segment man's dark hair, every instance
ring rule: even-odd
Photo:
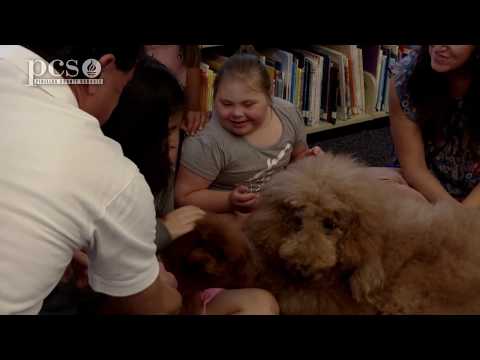
[[[97,60],[107,54],[114,54],[116,61],[116,66],[121,70],[126,72],[132,69],[137,62],[144,56],[144,45],[107,45],[103,46],[61,45],[34,45],[24,44],[22,45],[43,58],[48,62],[58,59],[65,62],[71,59],[78,60],[79,64],[82,64],[85,60],[93,58]]]

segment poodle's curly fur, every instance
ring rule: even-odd
[[[262,195],[260,206],[248,220],[244,229],[248,239],[243,237],[238,230],[224,227],[216,235],[216,244],[223,248],[230,242],[230,258],[224,251],[221,258],[215,255],[210,258],[208,272],[217,274],[216,280],[223,279],[223,285],[241,286],[243,280],[272,292],[279,302],[283,314],[465,314],[480,313],[480,211],[449,203],[430,204],[408,196],[396,187],[371,177],[367,167],[346,156],[327,154],[317,158],[308,158],[294,164],[273,178]],[[218,228],[216,219],[210,215],[210,226]]]

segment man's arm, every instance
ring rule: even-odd
[[[88,278],[90,286],[94,291],[106,295],[102,310],[108,313],[131,314],[164,314],[177,313],[181,305],[181,297],[176,288],[177,284],[173,275],[167,272],[156,256],[157,248],[155,244],[156,222],[153,197],[142,175],[138,172],[126,187],[109,202],[105,209],[103,216],[94,223],[93,236],[87,247],[88,261]]]
[[[104,314],[142,314],[146,315],[165,314],[178,314],[182,305],[182,298],[172,282],[173,275],[165,271],[161,265],[159,275],[151,285],[144,290],[134,295],[123,297],[117,297],[107,296],[101,307],[100,312]]]

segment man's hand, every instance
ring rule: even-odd
[[[178,283],[175,277],[171,272],[167,271],[164,265],[160,260],[159,263],[159,268],[160,266],[159,275],[160,279],[169,286],[175,289],[179,288],[178,287]]]
[[[81,250],[76,250],[71,261],[64,274],[60,282],[68,283],[74,280],[76,288],[83,290],[89,289],[88,274],[88,268],[89,262],[87,254]]]

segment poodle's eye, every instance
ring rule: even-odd
[[[304,208],[300,208],[293,210],[291,214],[292,216],[292,223],[291,221],[293,231],[295,232],[299,232],[303,229],[304,219]]]
[[[292,228],[295,232],[299,232],[302,229],[303,225],[303,221],[302,217],[295,214],[295,216],[293,216],[292,223]]]
[[[322,224],[324,229],[327,234],[331,233],[336,227],[336,226],[332,219],[328,218],[324,218]]]
[[[284,216],[284,220],[287,225],[288,223],[289,230],[291,229],[292,231],[297,232],[301,231],[303,229],[304,219],[304,208],[302,207],[300,208],[285,208]]]

